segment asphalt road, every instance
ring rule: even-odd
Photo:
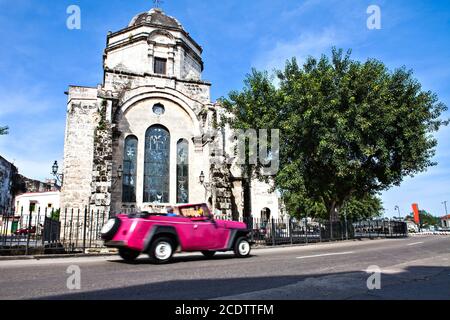
[[[237,260],[230,254],[221,254],[209,260],[198,254],[177,255],[172,264],[159,266],[153,265],[143,256],[134,264],[126,264],[116,257],[74,258],[16,261],[0,261],[0,299],[200,299],[260,300],[269,299],[279,300],[298,299],[450,299],[450,236],[424,236],[404,239],[353,241],[339,243],[311,245],[306,247],[293,247],[253,250],[251,258]],[[71,290],[67,289],[68,266],[79,266],[81,273],[81,290]],[[366,271],[371,266],[378,266],[381,271],[380,290],[368,290],[367,281],[372,274]]]

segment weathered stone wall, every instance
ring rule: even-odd
[[[12,210],[14,197],[14,178],[17,174],[17,168],[11,163],[7,161],[7,160],[0,156],[0,215],[3,214],[8,213]]]
[[[112,154],[112,129],[111,124],[108,120],[108,110],[110,111],[107,100],[103,100],[100,105],[99,110],[100,119],[95,130],[93,154],[92,189],[92,195],[90,201],[90,206],[91,210],[99,211],[109,213],[111,201],[112,169],[113,171]]]
[[[182,32],[169,29],[165,30],[147,26],[141,26],[123,33],[113,34],[110,38],[106,49],[107,53],[104,64],[106,69],[126,71],[143,75],[145,73],[153,73],[153,67],[154,57],[167,58],[167,74],[179,79],[192,80],[200,80],[202,71],[201,53],[191,40],[184,36]]]
[[[69,98],[67,110],[64,156],[64,164],[63,168],[64,180],[61,198],[61,204],[62,208],[83,208],[90,204],[94,151],[94,135],[100,119],[98,111],[97,92],[97,88],[71,87],[69,91]]]

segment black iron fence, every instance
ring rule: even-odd
[[[299,221],[295,219],[290,219],[278,220],[244,219],[251,230],[251,240],[255,243],[261,245],[307,244],[312,243],[332,241],[338,241],[365,238],[384,238],[407,237],[407,226],[405,222],[390,220],[373,220],[353,222],[349,221],[341,221],[331,222],[326,220],[314,219],[304,219]]]
[[[24,214],[23,209],[18,213],[12,212],[0,214],[0,256],[9,255],[48,254],[64,252],[64,248],[60,241],[60,228],[61,224],[58,215],[59,212],[48,208],[43,209],[39,208],[30,214]]]
[[[103,226],[110,218],[109,214],[103,210],[91,210],[87,208],[81,209],[65,209],[61,218],[64,223],[63,224],[61,234],[62,240],[61,242],[68,252],[74,253],[75,252],[84,252],[88,249],[103,248],[103,243],[101,239],[101,230]]]
[[[54,210],[41,212],[40,208],[36,213],[29,215],[21,213],[0,215],[0,255],[16,255],[66,253],[81,253],[90,250],[100,250],[104,248],[101,238],[101,230],[104,224],[109,220],[110,216],[107,212],[99,210],[91,210],[87,208],[81,209],[66,209],[56,215]],[[407,226],[405,222],[389,220],[370,220],[354,222],[348,221],[333,222],[315,219],[272,219],[268,220],[252,218],[242,219],[251,231],[250,236],[252,241],[257,245],[270,246],[296,244],[303,244],[332,241],[340,241],[349,239],[403,237],[407,237]],[[219,217],[226,220],[228,217]]]

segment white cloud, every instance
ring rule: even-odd
[[[273,46],[273,48],[257,56],[253,64],[258,69],[268,70],[279,69],[283,67],[287,59],[294,57],[296,57],[299,63],[303,63],[308,56],[313,56],[317,57],[324,53],[329,52],[332,46],[340,46],[344,41],[343,37],[337,34],[334,28],[327,28],[317,32],[305,32],[293,40],[276,42]]]

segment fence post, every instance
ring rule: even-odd
[[[329,220],[330,228],[330,241],[333,241],[333,224],[330,216],[330,222]]]
[[[30,203],[29,210],[29,216],[27,236],[26,248],[25,255],[28,255],[29,249],[30,235],[32,219],[32,208],[34,208]]]
[[[88,210],[86,205],[85,207],[84,213],[83,230],[83,253],[85,253],[86,249],[86,228],[87,214]]]
[[[347,215],[345,215],[345,226],[346,236],[346,240],[349,240],[349,236],[348,232],[349,228],[347,217]]]
[[[4,242],[4,246],[6,247],[7,241],[8,232],[9,228],[9,223],[11,216],[12,215],[8,214],[5,227],[5,231],[3,235],[4,239],[3,238]],[[14,214],[13,216],[13,222],[14,220]],[[12,237],[12,233],[10,236]],[[12,230],[12,227],[11,228]]]
[[[41,230],[42,242],[42,244],[44,248],[44,253],[45,251],[45,226],[48,210],[47,206],[46,208],[45,206],[44,215],[44,221],[43,226]]]
[[[306,216],[305,219],[305,244],[308,244],[308,221]]]
[[[35,247],[37,247],[38,240],[38,236],[40,231],[40,218],[41,208],[39,205],[38,209],[38,213],[35,224],[35,235],[34,233],[35,239]]]
[[[272,229],[271,227],[272,233],[272,245],[275,246],[276,244],[275,227],[274,218],[271,219]]]
[[[293,244],[293,237],[292,230],[293,228],[292,217],[289,217],[289,232],[290,242],[292,246]]]

